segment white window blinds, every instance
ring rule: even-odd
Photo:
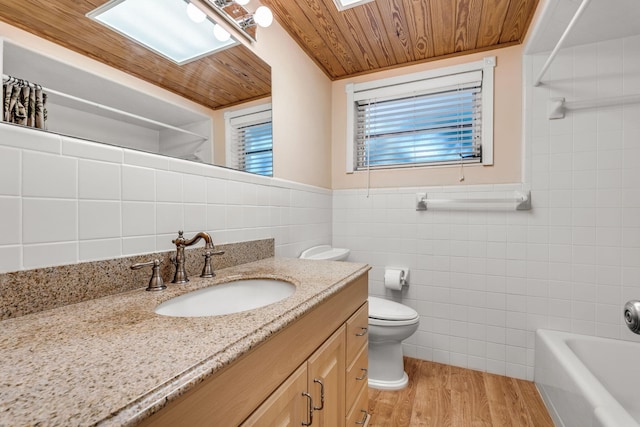
[[[359,170],[370,168],[401,167],[440,164],[482,162],[482,71],[475,71],[359,92],[355,97],[354,144],[354,169]]]
[[[271,109],[236,116],[228,119],[228,125],[230,129],[230,142],[227,153],[227,165],[238,169],[244,171],[267,176],[273,176],[272,118]]]

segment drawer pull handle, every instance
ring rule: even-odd
[[[359,333],[354,334],[359,337],[367,334],[368,328],[366,327],[361,327],[361,332]]]
[[[313,407],[314,410],[323,410],[324,406],[324,385],[321,379],[314,378],[313,382],[316,383],[320,384],[321,388],[321,403],[320,407]]]
[[[309,404],[309,410],[308,423],[302,422],[301,424],[304,426],[311,426],[313,422],[313,411],[314,409],[312,397],[309,393],[305,392],[302,392],[302,396],[304,396],[308,398]]]
[[[359,425],[363,425],[365,424],[369,414],[368,414],[367,410],[361,409],[361,411],[364,415],[361,421],[356,421],[356,424]]]
[[[361,371],[363,371],[363,375],[359,377],[356,377],[356,380],[365,380],[363,379],[367,378],[368,370],[367,368],[361,368]]]

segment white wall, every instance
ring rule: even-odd
[[[326,188],[331,188],[331,124],[332,117],[331,104],[331,81],[288,34],[289,33],[275,20],[269,28],[258,28],[257,43],[249,46],[259,57],[270,65],[272,70],[273,157],[273,171],[275,176],[280,178]]]
[[[640,297],[640,168],[636,165],[640,154],[640,104],[571,111],[564,120],[550,121],[545,117],[549,96],[564,96],[568,101],[640,93],[640,37],[632,37],[563,50],[553,64],[542,87],[533,89],[532,82],[548,54],[524,57],[525,163],[526,186],[531,186],[533,209],[527,212],[487,211],[414,211],[416,191],[488,192],[500,193],[513,187],[507,185],[434,188],[422,187],[372,190],[368,200],[363,189],[334,191],[333,245],[353,248],[353,259],[372,264],[370,292],[407,303],[421,314],[420,330],[404,345],[407,355],[520,378],[533,379],[533,350],[535,329],[548,328],[630,340],[639,339],[625,328],[621,313],[625,300]],[[401,295],[382,288],[384,266],[406,266],[411,268],[410,287]]]
[[[277,256],[295,256],[308,247],[330,241],[332,198],[329,190],[247,174],[221,168],[68,138],[16,126],[2,125],[0,129],[0,253],[0,272],[4,272],[118,257],[171,249],[178,230],[184,230],[186,237],[198,231],[210,231],[216,244],[275,237]]]

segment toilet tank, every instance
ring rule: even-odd
[[[308,249],[302,252],[299,258],[302,259],[328,260],[341,261],[346,261],[350,253],[350,249],[338,248],[334,248],[329,245],[320,245]]]

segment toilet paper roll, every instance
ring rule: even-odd
[[[384,276],[384,286],[389,289],[396,290],[401,290],[403,285],[404,279],[404,271],[399,269],[386,269]]]

